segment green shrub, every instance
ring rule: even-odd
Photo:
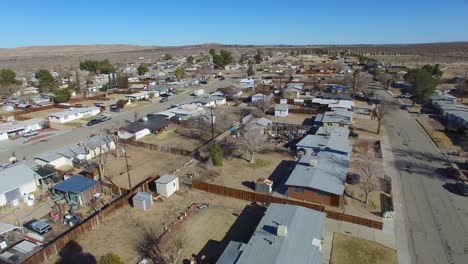
[[[214,166],[222,166],[224,157],[223,152],[219,144],[215,144],[211,146],[210,151],[211,156],[213,163]]]

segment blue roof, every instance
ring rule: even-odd
[[[91,188],[99,182],[80,175],[76,175],[52,187],[53,189],[66,193],[73,193],[78,194],[83,192]]]
[[[323,114],[318,114],[315,119],[314,121],[317,122],[322,122],[322,120],[324,116]]]
[[[294,205],[289,205],[277,204],[271,203],[264,216],[247,244],[231,241],[217,262],[220,264],[232,264],[269,263],[275,264],[290,263],[321,264],[321,256],[319,247],[322,236],[325,219],[325,214],[321,212],[306,208]],[[287,226],[287,233],[284,237],[276,235],[276,231],[279,225]]]

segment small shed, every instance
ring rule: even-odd
[[[133,196],[132,200],[134,208],[141,209],[139,210],[145,211],[151,208],[153,204],[152,194],[145,192],[140,192]]]
[[[80,175],[76,175],[52,187],[53,191],[57,194],[61,194],[69,202],[75,202],[81,205],[88,204],[86,203],[90,202],[94,195],[101,192],[101,187],[100,182],[90,179]]]
[[[267,179],[261,178],[259,178],[255,183],[255,191],[260,193],[264,193],[268,194],[272,192],[273,181]]]
[[[288,116],[288,112],[289,110],[287,106],[288,105],[284,105],[280,104],[275,106],[275,117],[286,117]]]
[[[170,197],[175,191],[179,190],[179,181],[177,176],[176,175],[172,175],[166,174],[155,180],[156,188],[157,192],[163,196],[164,197]]]

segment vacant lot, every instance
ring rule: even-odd
[[[131,146],[127,146],[126,149],[130,174],[131,178],[132,186],[150,177],[154,177],[156,175],[161,175],[172,172],[190,160],[188,159],[190,158],[172,154],[156,152]],[[106,165],[106,176],[111,179],[114,183],[120,187],[128,189],[129,187],[128,179],[126,171],[126,164],[124,155],[117,157],[113,155],[108,155],[108,159]]]
[[[138,238],[136,232],[139,226],[151,227],[159,234],[163,233],[164,228],[178,219],[187,208],[193,203],[207,203],[212,206],[190,217],[177,228],[172,231],[173,236],[182,237],[182,250],[178,263],[183,263],[183,259],[190,258],[191,254],[197,254],[204,248],[208,248],[211,243],[224,240],[224,235],[228,233],[232,225],[243,212],[248,203],[244,201],[233,199],[227,199],[223,197],[201,192],[182,189],[162,202],[155,202],[152,208],[144,212],[129,206],[121,210],[95,229],[82,235],[77,241],[83,251],[93,256],[97,259],[106,253],[113,252],[121,256],[126,263],[137,263],[141,257],[134,249],[134,245]],[[229,232],[235,234],[246,234],[245,230],[237,229]],[[48,263],[55,263],[57,256]]]
[[[189,137],[187,133],[180,133],[188,129],[182,127],[178,125],[170,125],[169,128],[162,132],[157,134],[150,134],[138,140],[140,141],[152,144],[156,144],[162,146],[164,146],[192,151],[204,144],[204,141],[200,139],[196,139]]]
[[[293,113],[289,113],[287,117],[282,117],[268,116],[266,117],[274,122],[279,123],[295,124],[300,125],[312,125],[313,121],[312,115],[308,114]]]
[[[22,115],[20,116],[32,119],[33,118],[42,118],[47,119],[50,114],[64,111],[67,109],[57,108],[50,108],[52,109],[40,110],[42,111],[33,112]]]
[[[330,264],[353,264],[357,263],[364,264],[397,264],[396,251],[375,242],[339,233],[334,233],[333,244]]]

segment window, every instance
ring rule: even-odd
[[[345,125],[341,123],[339,125],[340,127],[344,127]]]
[[[295,187],[295,192],[302,193],[304,193],[304,188],[300,187]]]

